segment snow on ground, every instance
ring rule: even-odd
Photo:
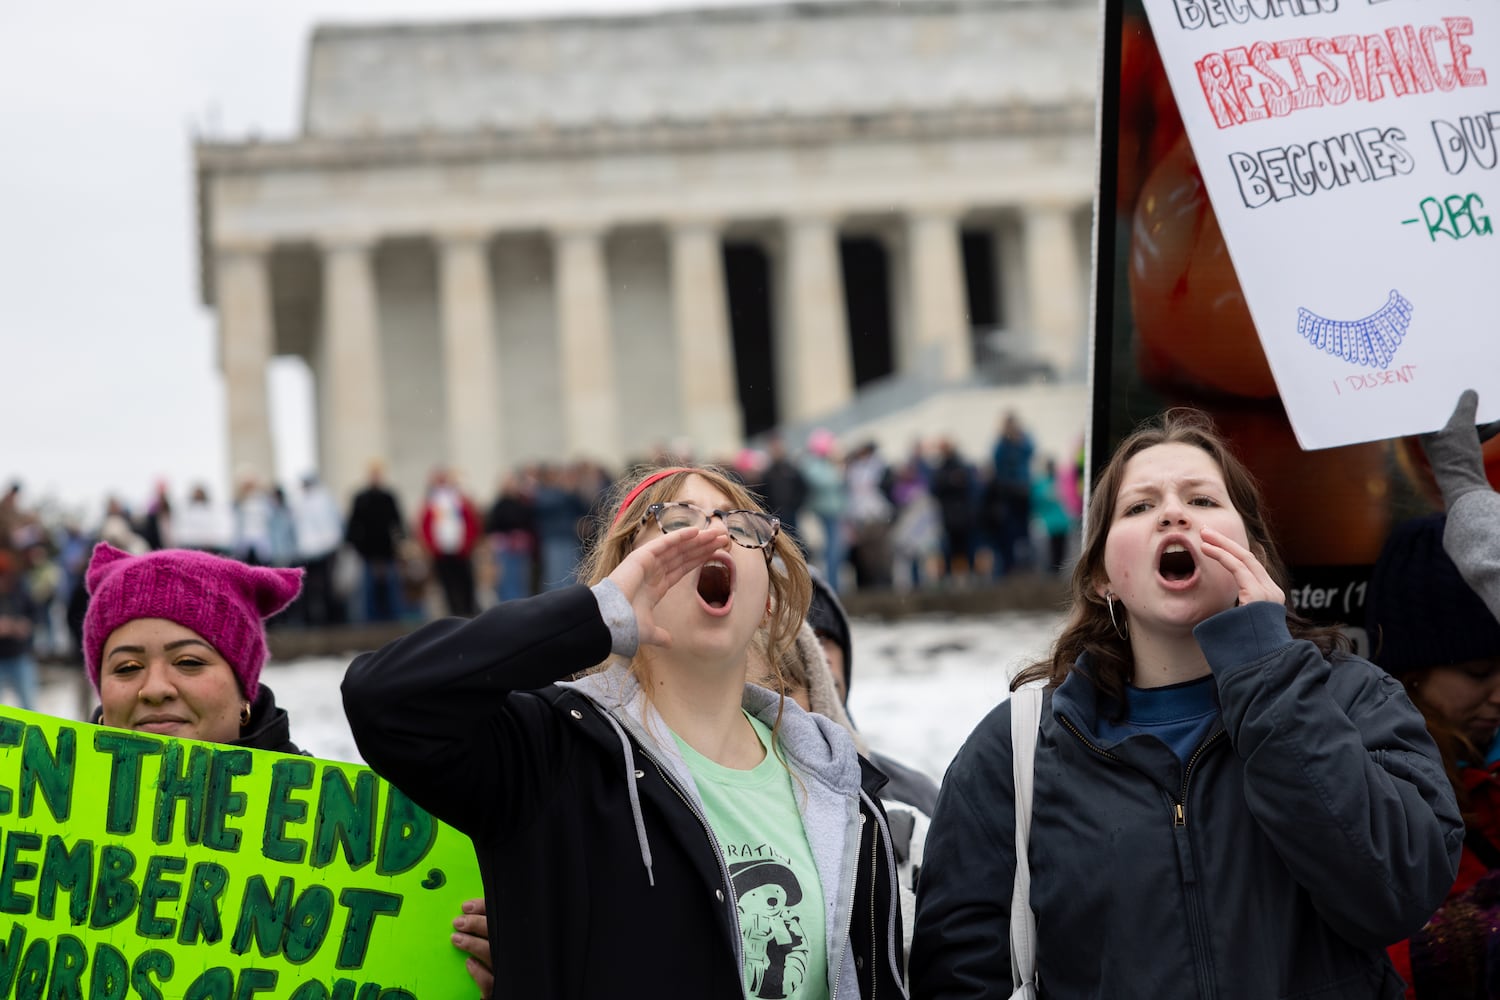
[[[1008,697],[1010,678],[1022,667],[1046,655],[1063,621],[1060,614],[1008,612],[982,618],[922,618],[890,623],[856,621],[853,626],[854,662],[849,702],[850,714],[873,749],[940,779],[950,761],[976,724],[996,705]]]
[[[977,722],[1007,695],[1009,679],[1017,669],[1045,654],[1062,620],[1057,614],[1008,612],[982,618],[934,617],[888,622],[857,620],[853,623],[854,668],[849,711],[873,748],[940,779],[954,754]],[[291,716],[293,739],[319,758],[360,761],[342,709],[338,687],[350,657],[306,659],[268,666],[262,677]],[[81,717],[79,688],[73,684],[44,684],[39,711],[64,717]]]

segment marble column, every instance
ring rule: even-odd
[[[1002,330],[1017,331],[1023,329],[1029,313],[1024,236],[1021,218],[1007,215],[993,225],[990,231],[994,249],[994,268],[993,277],[1000,301],[995,324]]]
[[[244,473],[251,473],[262,483],[274,482],[275,472],[268,383],[268,365],[273,352],[274,337],[268,248],[235,246],[215,249],[215,287],[219,335],[220,361],[224,379],[228,418],[230,482],[237,482]]]
[[[912,359],[920,372],[949,380],[965,379],[972,371],[973,361],[961,238],[957,212],[927,209],[914,212],[907,220],[908,231],[906,265],[910,273],[908,281],[912,325],[910,342],[917,355]]]
[[[555,233],[555,251],[559,368],[565,438],[569,456],[617,464],[621,459],[620,410],[615,380],[614,351],[609,309],[607,273],[604,260],[602,234],[597,228],[577,227]]]
[[[1050,362],[1059,376],[1075,374],[1082,368],[1086,321],[1083,268],[1075,234],[1074,213],[1070,206],[1058,204],[1028,207],[1024,213],[1024,235],[1030,323],[1037,355]]]
[[[843,291],[837,228],[832,219],[804,216],[787,220],[785,236],[783,322],[778,325],[776,358],[778,410],[781,421],[812,420],[845,407],[853,398],[853,369]]]
[[[447,458],[472,496],[487,497],[496,490],[503,465],[499,408],[500,363],[486,238],[478,233],[443,234],[438,241],[440,310],[442,321],[446,416]]]
[[[678,390],[682,427],[701,456],[731,455],[743,442],[743,421],[738,399],[722,250],[716,228],[704,222],[676,224],[671,231],[671,280],[677,356]]]
[[[371,462],[389,463],[384,368],[372,258],[373,240],[343,238],[324,247],[323,343],[321,384],[327,397],[323,418],[331,423],[322,439],[328,443],[328,454],[321,456],[328,486],[335,497],[346,498],[366,482]]]

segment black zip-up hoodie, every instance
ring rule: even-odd
[[[593,592],[577,586],[495,606],[474,619],[440,620],[353,662],[341,687],[351,728],[364,760],[431,813],[472,837],[485,887],[497,996],[558,998],[744,998],[734,890],[677,751],[650,736],[641,722],[639,691],[619,668],[574,684],[553,683],[607,659],[612,637]],[[832,1000],[903,998],[893,855],[886,822],[875,796],[884,777],[856,755],[844,731],[787,703],[780,733],[789,764],[809,794],[804,821],[815,857],[822,853],[841,874],[823,882],[843,931],[828,956]],[[746,709],[773,719],[777,698],[747,685]],[[826,821],[837,813],[835,845]]]

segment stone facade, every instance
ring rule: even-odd
[[[614,465],[663,441],[688,439],[702,456],[730,455],[771,411],[776,422],[807,423],[841,412],[871,375],[919,374],[959,388],[973,386],[975,287],[999,302],[991,325],[1015,329],[1080,398],[1087,314],[1087,226],[1093,194],[1098,5],[1080,0],[859,0],[608,17],[318,29],[310,43],[303,134],[285,141],[199,142],[197,148],[204,301],[216,309],[229,410],[231,464],[273,473],[265,367],[273,355],[302,355],[315,375],[321,471],[333,489],[347,495],[377,458],[400,489],[414,497],[432,466],[450,464],[482,495],[516,462],[589,456]],[[750,394],[768,389],[744,373],[767,361],[773,408],[748,419]],[[764,288],[727,267],[746,253],[764,263]],[[873,254],[874,270],[851,271],[854,250]]]

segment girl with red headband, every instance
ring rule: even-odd
[[[600,528],[579,575],[587,584],[501,604],[471,620],[441,620],[353,662],[342,688],[355,741],[366,761],[430,812],[472,836],[484,879],[490,971],[471,959],[471,973],[497,996],[566,998],[671,996],[840,1000],[904,994],[892,840],[875,792],[885,779],[859,757],[846,730],[747,680],[752,641],[761,636],[780,662],[809,606],[810,582],[800,550],[743,487],[717,469],[676,467],[618,484],[614,520]]]

